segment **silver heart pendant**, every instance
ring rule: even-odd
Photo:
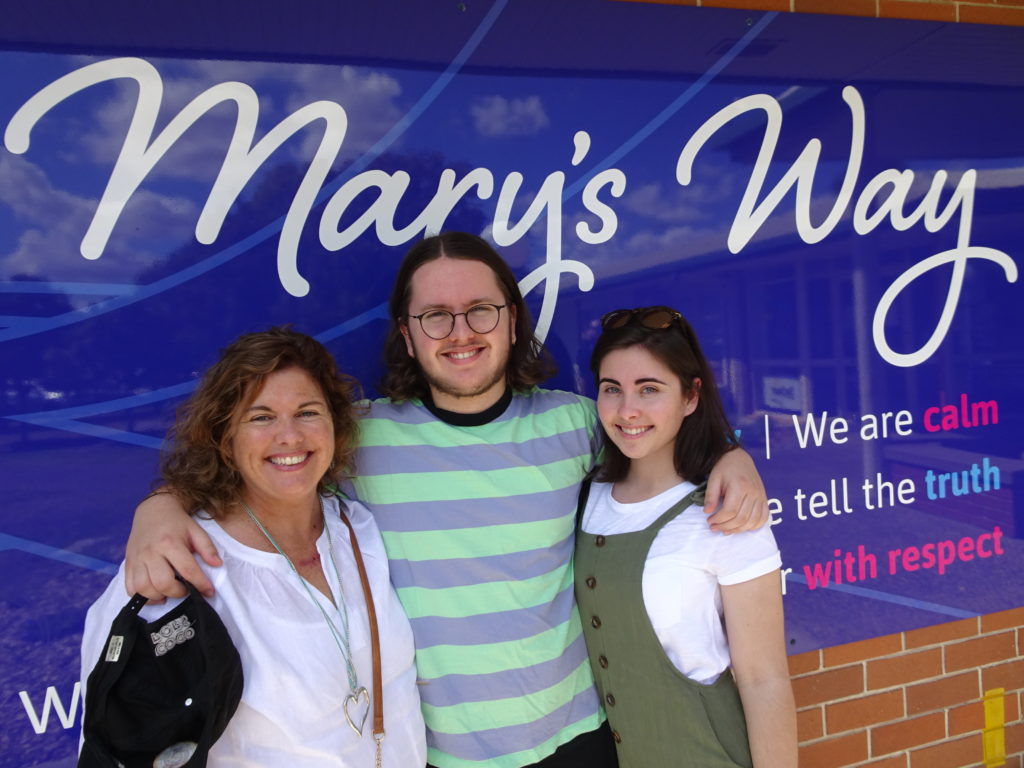
[[[351,727],[361,738],[370,707],[370,700],[368,692],[365,687],[360,687],[354,692],[346,696],[343,707],[346,720]],[[353,714],[350,711],[350,705],[355,706],[357,718],[353,718]],[[358,726],[356,723],[356,719],[358,719]]]

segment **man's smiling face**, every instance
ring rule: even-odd
[[[453,314],[466,312],[471,307],[482,304],[504,305],[508,302],[491,268],[479,261],[442,256],[419,267],[411,278],[407,318],[402,328],[408,352],[417,361],[430,388],[435,404],[442,409],[464,413],[479,413],[498,401],[506,388],[506,373],[512,345],[515,340],[515,307],[509,306],[501,309],[496,327],[488,333],[478,333],[470,327],[465,316],[459,315],[449,336],[439,340],[430,338],[413,316],[436,309],[445,310]]]

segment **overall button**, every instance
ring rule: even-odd
[[[588,576],[585,580],[586,586],[591,589],[594,589],[596,585],[596,579],[592,576]]]
[[[609,706],[615,706],[615,697],[610,693],[608,693],[605,698],[606,702]]]
[[[612,731],[612,736],[615,743],[621,743],[621,737],[618,731]]]
[[[607,669],[609,664],[607,657],[603,655],[600,655],[598,661],[600,667]]]
[[[604,547],[606,540],[604,535],[597,535],[595,538],[595,545],[598,547]]]
[[[592,627],[596,628],[600,628],[601,624],[600,618],[595,615],[591,620]]]

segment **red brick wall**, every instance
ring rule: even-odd
[[[843,15],[1008,25],[1024,25],[1024,0],[641,0],[647,2],[659,2],[679,5],[705,7],[719,7],[790,12],[820,13]]]
[[[1024,645],[1024,607],[816,651],[789,658],[798,713],[801,768],[837,768],[851,766],[879,768],[956,768],[986,765],[1024,767],[1024,660],[1019,656]],[[1005,762],[997,758],[986,763],[985,739],[996,756],[1002,744]],[[993,711],[986,724],[985,695],[990,695],[990,710],[997,710],[1002,699],[1003,718]]]

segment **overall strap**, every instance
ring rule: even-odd
[[[575,521],[575,526],[576,530],[581,530],[582,522],[582,518],[585,511],[593,479],[592,474],[588,474],[581,483],[579,492],[577,509]]]
[[[699,485],[660,515],[647,529],[657,531],[689,507],[693,505],[702,505],[704,501],[704,496],[706,488],[706,481]]]
[[[706,479],[661,515],[650,527],[655,529],[659,529],[678,514],[693,504],[703,505],[706,488]],[[589,498],[593,477],[589,474],[582,482],[580,488],[576,516],[576,529],[581,530],[583,516]]]

